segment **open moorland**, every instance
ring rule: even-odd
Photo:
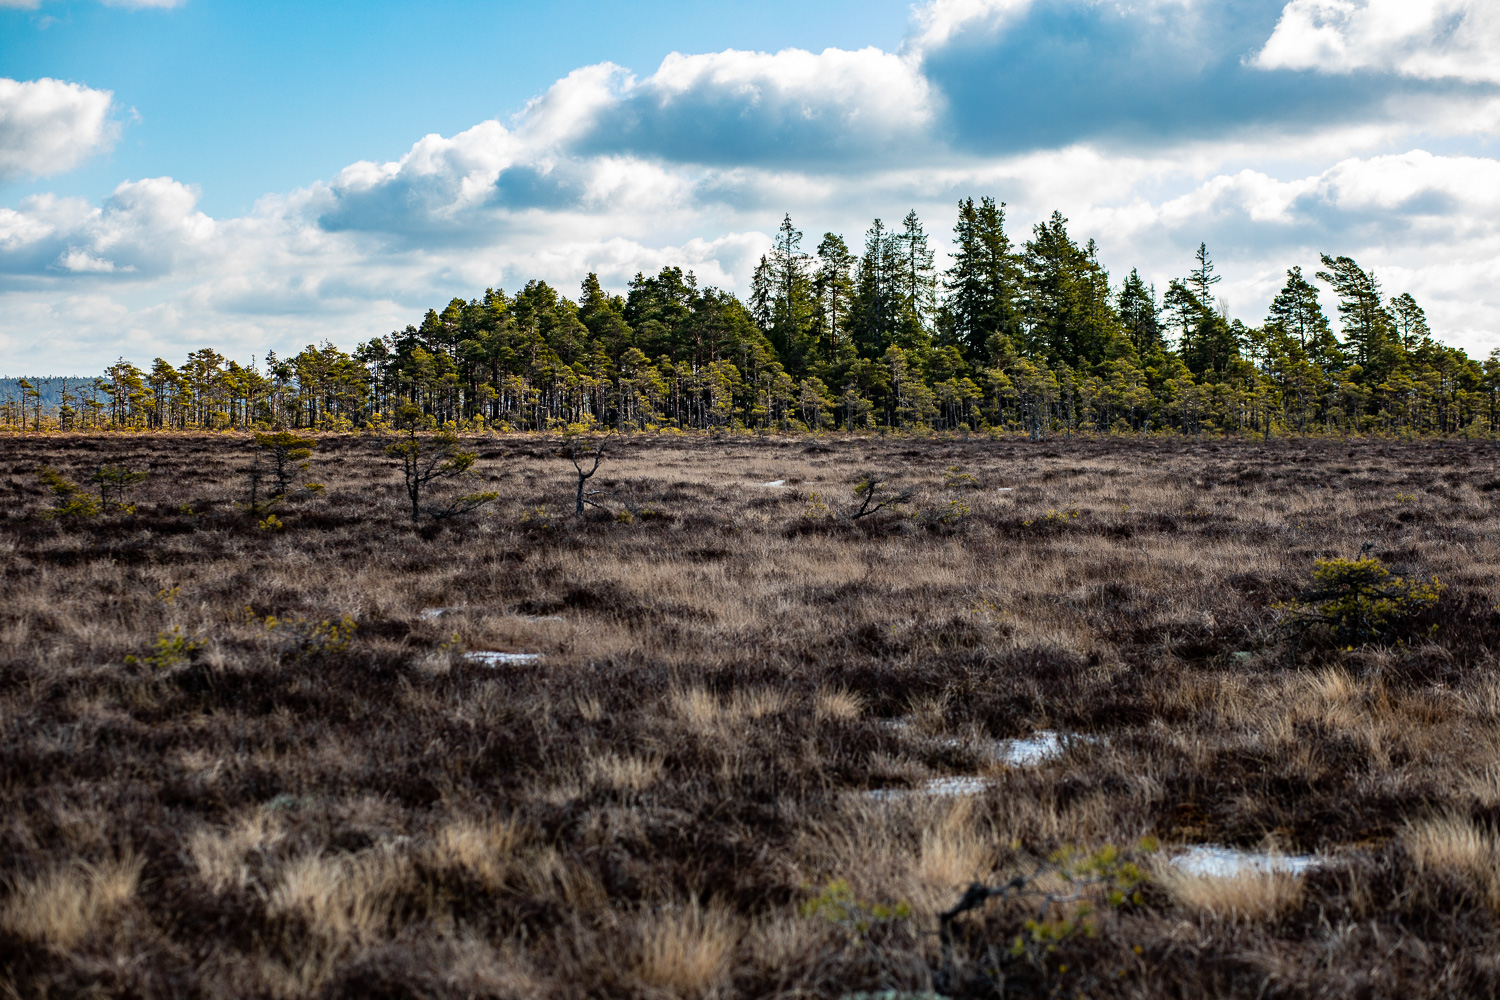
[[[300,486],[274,507],[249,512],[245,435],[13,436],[0,442],[0,991],[18,997],[1053,997],[1438,997],[1500,994],[1500,524],[1495,442],[1107,437],[1066,440],[630,437],[613,441],[589,487],[604,507],[573,515],[577,478],[556,437],[467,438],[479,486],[500,496],[468,515],[414,525],[400,473],[378,436],[321,437]],[[1313,614],[1317,560],[1363,557],[1429,589],[1379,605],[1356,642]],[[136,508],[66,516],[37,468],[82,485],[105,462],[150,474],[122,498]],[[1225,871],[1180,863],[1202,844],[1261,860]],[[854,490],[871,473],[899,503],[863,516]]]

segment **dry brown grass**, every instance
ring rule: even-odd
[[[274,918],[299,917],[308,932],[333,945],[375,940],[392,918],[402,886],[412,876],[409,859],[393,850],[376,849],[356,855],[308,854],[288,860],[280,870],[266,902],[267,913]]]
[[[866,701],[861,695],[843,687],[835,688],[820,688],[816,696],[816,712],[819,719],[849,721],[861,716],[866,708]]]
[[[96,930],[117,911],[131,903],[136,893],[142,866],[140,859],[128,856],[95,864],[77,862],[54,869],[34,878],[18,878],[9,887],[9,896],[0,912],[0,928],[29,942],[69,948]]]
[[[478,518],[413,530],[378,438],[329,436],[313,456],[325,494],[282,504],[283,532],[261,532],[241,510],[235,437],[5,438],[0,521],[0,881],[0,978],[20,996],[837,997],[892,989],[970,997],[1015,996],[1446,996],[1496,993],[1483,957],[1500,948],[1500,673],[1500,546],[1490,445],[1470,442],[892,439],[624,438],[602,468],[598,484],[650,512],[631,521],[561,515],[569,484],[552,442],[520,436],[471,442],[502,503]],[[1448,583],[1432,638],[1352,651],[1282,627],[1317,558],[1357,553],[1365,543],[1393,568]],[[81,479],[101,460],[153,468],[137,514],[76,523],[38,518],[48,500],[28,470],[44,460]],[[1303,876],[1194,877],[1160,865],[1142,841],[1280,845],[1333,859]],[[811,491],[839,505],[868,468],[915,486],[914,513],[842,523],[804,517]],[[937,916],[975,879],[993,884],[1040,870],[1027,887],[960,918],[947,964],[936,945]],[[1080,735],[1058,756],[1010,767],[996,748],[1045,728]],[[306,649],[306,628],[349,615],[359,626],[346,649]],[[463,650],[536,651],[541,662],[483,666]],[[973,509],[959,525],[924,516],[958,495]],[[175,628],[199,646],[145,663]],[[953,464],[979,479],[974,490],[943,485]]]
[[[1401,842],[1418,871],[1433,872],[1453,876],[1492,909],[1500,911],[1500,839],[1494,829],[1463,816],[1452,813],[1408,824],[1402,832]]]
[[[658,909],[643,918],[639,926],[641,942],[637,969],[642,981],[676,996],[693,998],[707,996],[723,981],[729,971],[732,955],[743,935],[743,930],[729,913],[717,906],[702,907],[695,902],[686,905]]]
[[[1291,872],[1246,870],[1233,875],[1200,875],[1165,865],[1155,877],[1155,881],[1167,894],[1175,905],[1193,915],[1218,920],[1253,924],[1271,921],[1300,906],[1304,895],[1303,876]]]
[[[439,868],[459,868],[490,889],[500,889],[513,864],[513,856],[523,840],[523,833],[515,823],[507,820],[461,818],[446,823],[436,834],[431,852],[432,863]]]

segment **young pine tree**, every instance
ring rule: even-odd
[[[405,430],[405,436],[387,446],[386,453],[400,461],[413,524],[419,523],[423,512],[422,497],[432,484],[446,480],[457,480],[468,476],[477,458],[474,453],[462,451],[457,433],[448,427],[442,427],[427,435],[418,434],[425,420],[420,408],[407,403],[398,411],[398,426]],[[496,492],[480,492],[457,496],[441,507],[429,508],[427,512],[436,520],[469,512],[497,499]]]

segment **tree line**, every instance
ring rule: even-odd
[[[40,386],[26,379],[0,384],[0,419],[10,426],[205,428],[272,426],[334,430],[386,426],[400,406],[415,406],[437,423],[472,429],[543,430],[580,424],[630,430],[1005,429],[1038,436],[1073,431],[1492,433],[1500,428],[1500,349],[1481,361],[1436,341],[1419,304],[1409,293],[1388,297],[1374,274],[1349,257],[1324,255],[1311,278],[1294,266],[1261,325],[1231,319],[1214,291],[1221,278],[1206,246],[1199,244],[1192,268],[1160,293],[1134,270],[1116,283],[1100,262],[1095,241],[1078,244],[1060,212],[1036,226],[1018,247],[1006,231],[1006,205],[984,198],[959,202],[948,269],[938,270],[928,234],[914,211],[896,228],[875,220],[857,254],[839,234],[826,233],[811,251],[788,215],[755,270],[748,299],[708,286],[677,266],[634,276],[625,295],[609,294],[591,272],[575,300],[534,279],[512,295],[498,289],[427,312],[422,321],[346,352],[328,343],[242,365],[206,347],[175,367],[159,357],[147,371],[121,359],[97,378],[65,381],[46,417]],[[1339,328],[1335,332],[1316,280],[1331,290]]]

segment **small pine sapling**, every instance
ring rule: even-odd
[[[418,407],[407,403],[398,413],[397,424],[406,431],[403,438],[387,446],[386,453],[400,461],[413,524],[420,523],[422,511],[422,495],[429,485],[446,479],[461,480],[469,477],[477,457],[474,453],[463,451],[456,431],[449,427],[439,428],[426,436],[418,433],[426,419]],[[491,491],[466,494],[455,497],[441,507],[428,508],[427,513],[435,519],[442,519],[472,512],[498,498],[498,493]]]
[[[1314,565],[1312,586],[1302,595],[1303,606],[1295,609],[1290,623],[1304,630],[1319,625],[1327,627],[1339,645],[1384,644],[1419,637],[1418,620],[1437,605],[1445,586],[1435,578],[1428,582],[1396,576],[1377,558],[1362,554],[1358,559],[1319,559]],[[1428,631],[1437,630],[1434,622]]]
[[[98,488],[100,509],[107,512],[112,508],[123,513],[133,513],[136,509],[134,504],[127,501],[128,493],[148,478],[148,473],[141,471],[135,471],[123,465],[100,465],[91,478]]]
[[[846,513],[849,520],[855,520],[872,515],[881,510],[910,502],[916,492],[911,488],[894,488],[874,475],[870,474],[862,477],[855,487],[853,493],[858,506]]]
[[[254,439],[257,461],[251,471],[253,493],[258,492],[260,474],[258,458],[264,453],[270,461],[272,474],[275,480],[275,487],[270,499],[274,500],[284,497],[297,471],[305,472],[309,466],[308,460],[317,443],[315,439],[302,437],[287,431],[272,433],[255,432]],[[252,507],[256,506],[257,498],[252,496]]]
[[[43,465],[38,468],[38,475],[55,497],[53,507],[45,516],[51,518],[86,518],[96,516],[100,511],[99,505],[84,488],[66,479],[54,467]]]

